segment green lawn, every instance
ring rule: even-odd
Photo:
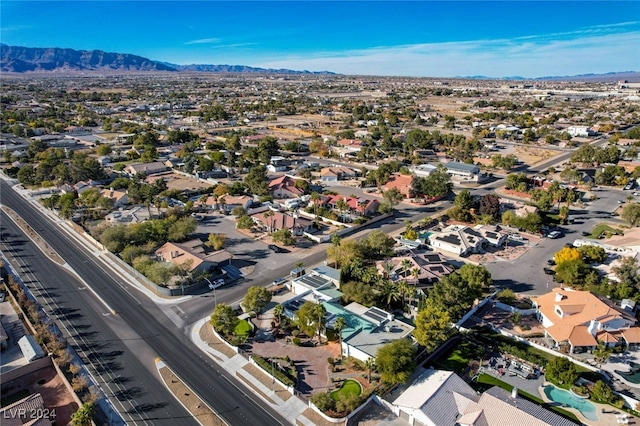
[[[360,383],[352,379],[347,379],[340,388],[330,393],[331,398],[336,401],[340,399],[340,395],[349,396],[358,396],[362,393],[362,389]]]
[[[573,414],[556,406],[552,406],[547,404],[538,396],[530,394],[519,389],[518,393],[521,397],[544,407],[551,410],[564,417],[580,423],[577,417]],[[493,386],[497,386],[511,393],[513,386],[500,380],[493,376],[483,373],[478,376],[477,381],[481,386],[479,386],[483,392]]]
[[[588,238],[592,238],[596,239],[602,234],[623,234],[622,230],[616,229],[614,228],[605,223],[601,223],[597,225],[593,228],[593,229],[588,237]]]
[[[234,332],[235,336],[247,336],[252,330],[252,328],[248,321],[243,319],[239,321],[238,325],[235,327]]]
[[[483,354],[483,349],[472,343],[468,342],[460,342],[446,358],[441,358],[436,361],[437,364],[444,369],[454,371],[458,373],[462,373],[469,363],[470,360],[479,359]]]

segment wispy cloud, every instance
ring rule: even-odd
[[[640,57],[632,53],[640,43],[640,31],[628,32],[561,39],[527,38],[483,40],[390,46],[340,52],[317,52],[307,55],[290,56],[279,60],[269,60],[253,65],[262,67],[319,70],[327,70],[349,74],[358,74],[367,69],[367,74],[381,75],[434,76],[440,77],[453,76],[484,75],[494,77],[512,76],[535,77],[554,75],[566,75],[617,71],[640,70]]]
[[[211,47],[216,49],[221,48],[234,48],[252,46],[256,45],[259,43],[251,42],[248,42],[244,43],[240,43],[221,45],[217,45]]]
[[[205,38],[203,39],[199,39],[188,41],[184,43],[185,45],[204,44],[217,44],[221,42],[221,38]]]

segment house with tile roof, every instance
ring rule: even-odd
[[[481,231],[466,226],[458,225],[451,225],[440,232],[436,232],[428,236],[430,246],[462,256],[473,253],[482,253],[489,242],[485,237]]]
[[[302,217],[299,217],[295,212],[291,215],[276,211],[266,210],[268,211],[256,213],[250,216],[255,223],[266,231],[269,232],[274,232],[281,229],[289,229],[293,235],[300,236],[311,230],[313,223],[312,221]],[[270,211],[273,214],[264,214]]]
[[[355,170],[347,167],[335,166],[331,166],[322,168],[320,172],[320,177],[322,182],[335,182],[341,180],[352,179],[356,178],[360,174]]]
[[[576,426],[573,422],[541,406],[519,397],[517,391],[510,393],[498,387],[493,387],[479,396],[462,378],[450,371],[427,369],[392,402],[392,411],[399,417],[412,425],[447,426],[457,425],[464,426],[511,425],[544,426]]]
[[[361,216],[372,216],[376,214],[380,206],[380,202],[378,200],[361,197],[358,198],[337,194],[335,195],[329,195],[325,196],[318,201],[320,205],[326,206],[332,209],[338,209],[338,203],[340,200],[344,200],[348,207],[349,213]]]
[[[225,250],[220,250],[212,252],[207,252],[201,239],[194,239],[181,243],[168,242],[155,251],[155,254],[159,260],[171,263],[180,267],[184,267],[190,272],[210,271],[215,268],[223,265],[230,264],[232,255]]]
[[[285,174],[285,175],[278,177],[269,182],[269,190],[273,197],[277,199],[281,199],[296,198],[300,197],[304,195],[304,191],[301,187],[296,187],[296,181],[303,180],[303,179],[293,177]]]
[[[171,169],[163,163],[159,161],[156,162],[131,164],[123,169],[124,173],[134,178],[138,173],[143,173],[147,176],[149,176],[166,172]]]
[[[545,329],[545,335],[553,340],[557,349],[563,345],[569,345],[569,353],[577,353],[592,350],[597,346],[599,341],[604,343],[608,346],[614,346],[623,343],[631,347],[636,347],[640,345],[640,327],[634,327],[636,321],[632,314],[605,298],[600,297],[588,291],[580,291],[567,288],[556,288],[550,292],[532,299],[533,304],[537,311],[537,316]]]
[[[382,187],[385,192],[391,189],[395,188],[403,194],[405,198],[410,198],[410,192],[414,176],[410,175],[394,174],[389,179]]]
[[[112,200],[114,204],[112,205],[115,207],[121,207],[128,203],[128,195],[126,191],[123,191],[111,189],[103,189],[99,192],[101,196]]]

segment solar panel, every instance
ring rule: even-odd
[[[378,308],[374,307],[372,307],[362,315],[366,317],[372,319],[375,323],[380,324],[386,320],[387,318],[387,313],[384,311]]]

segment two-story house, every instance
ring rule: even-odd
[[[564,288],[556,288],[550,292],[532,299],[533,304],[537,311],[537,315],[545,329],[545,335],[554,341],[554,347],[558,348],[563,345],[569,345],[569,353],[578,353],[592,350],[597,346],[599,341],[611,346],[625,343],[629,346],[637,346],[640,342],[640,327],[635,327],[635,318],[631,314],[607,299],[598,296],[588,291],[581,291]]]

